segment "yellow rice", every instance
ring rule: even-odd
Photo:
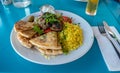
[[[62,46],[64,54],[65,53],[67,53],[71,51],[76,49],[83,44],[83,34],[82,30],[79,25],[71,24],[73,23],[64,22],[64,26],[62,31],[58,34],[59,40]]]

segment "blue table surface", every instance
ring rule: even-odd
[[[25,8],[17,8],[12,5],[14,4],[12,4],[5,6],[0,3],[0,72],[33,72],[50,73],[54,73],[52,72],[59,73],[72,73],[76,72],[87,73],[120,73],[120,72],[110,72],[107,68],[100,51],[97,43],[96,38],[90,50],[82,57],[70,63],[64,64],[63,65],[51,66],[36,64],[28,61],[19,56],[13,49],[10,42],[10,34],[15,22],[28,15],[37,11],[39,11],[39,7],[40,7],[45,4],[50,4],[54,6],[57,10],[64,10],[72,12],[82,17],[87,21],[88,21],[91,26],[100,25],[103,20],[105,20],[109,25],[114,26],[115,26],[118,31],[120,32],[120,3],[115,2],[112,0],[100,0],[98,8],[97,15],[95,16],[90,16],[85,14],[86,3],[78,2],[71,0],[34,0],[34,1],[32,0],[32,4],[29,6]]]

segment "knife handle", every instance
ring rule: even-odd
[[[120,54],[113,42],[112,43],[111,38],[110,40],[108,36],[108,38],[109,40],[113,46],[115,51],[117,54],[120,60]],[[117,40],[118,44],[120,44],[118,41]],[[119,47],[118,49],[120,49]]]
[[[117,42],[119,45],[120,47],[120,40],[118,39],[117,38]]]

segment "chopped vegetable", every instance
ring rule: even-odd
[[[49,29],[48,27],[45,31],[44,29],[44,33],[47,33],[51,31],[50,27]]]
[[[50,26],[51,30],[56,31],[61,31],[63,27],[62,22],[61,24],[57,22],[57,23],[52,24],[52,26],[51,28]]]
[[[34,25],[33,30],[40,34],[43,34],[43,29],[42,31],[38,25]]]
[[[30,16],[28,19],[28,22],[33,22],[34,20],[34,16]]]
[[[54,31],[58,31],[57,32],[62,30],[63,26],[62,21],[62,17],[59,13],[58,15],[47,12],[45,13],[39,18],[37,18],[36,23],[40,25],[39,26],[45,31],[45,34],[47,30],[48,32],[48,28]]]
[[[50,23],[51,24],[55,22],[61,22],[56,18],[58,17],[54,14],[46,12],[46,13],[43,14],[45,15],[41,16],[45,19],[46,23]]]
[[[64,22],[67,22],[72,23],[72,18],[70,18],[66,16],[62,16]]]

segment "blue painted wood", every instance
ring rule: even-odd
[[[115,1],[111,0],[106,0],[105,4],[106,4],[107,7],[114,17],[118,22],[120,27],[120,2],[118,2],[114,0]],[[120,28],[119,27],[119,29],[120,29]]]
[[[52,72],[59,73],[67,73],[65,72],[72,73],[76,72],[83,73],[120,73],[120,72],[112,72],[108,71],[108,70],[100,52],[96,39],[95,40],[92,47],[91,46],[91,50],[81,58],[77,60],[67,64],[54,66],[49,66],[36,64],[28,61],[16,54],[12,47],[10,43],[10,34],[15,22],[19,21],[21,18],[37,11],[39,11],[39,7],[40,7],[45,4],[50,4],[54,6],[57,10],[64,10],[72,12],[82,17],[87,20],[90,24],[92,26],[96,26],[102,22],[104,20],[108,22],[109,24],[110,25],[115,26],[120,32],[120,25],[116,17],[110,10],[108,7],[108,5],[105,0],[100,0],[98,8],[97,15],[95,16],[90,16],[85,14],[86,3],[78,2],[71,0],[32,0],[32,4],[28,7],[24,8],[17,8],[13,6],[13,4],[6,6],[5,6],[0,3],[0,69],[1,73],[3,71],[12,72],[10,71],[18,72],[22,72],[26,71],[31,72],[50,73],[54,73]],[[117,9],[115,5],[111,6],[113,10],[118,10],[118,7]]]

